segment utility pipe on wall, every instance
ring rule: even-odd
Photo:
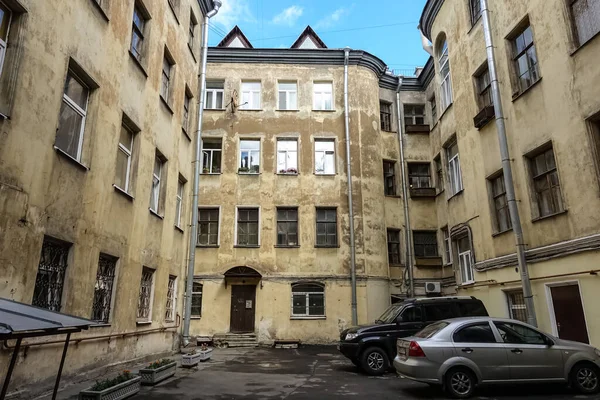
[[[530,325],[537,326],[537,321],[530,279],[525,254],[525,246],[520,217],[515,194],[511,162],[507,140],[505,121],[496,67],[493,40],[491,33],[488,7],[487,0],[481,0],[481,10],[489,71],[495,114],[496,123],[501,155],[503,174],[505,182],[506,194],[510,217],[515,238],[518,262],[526,309],[527,317],[527,321]]]
[[[207,13],[203,21],[201,67],[199,81],[200,85],[198,113],[198,127],[196,137],[196,148],[194,160],[194,172],[192,202],[192,211],[190,235],[188,265],[186,285],[186,298],[184,314],[183,339],[183,346],[189,345],[189,337],[192,302],[192,293],[195,264],[195,257],[197,236],[198,214],[198,197],[202,142],[201,138],[206,85],[207,54],[208,46],[208,23],[210,18],[217,14],[222,4],[221,0],[213,0],[213,10]]]
[[[344,50],[344,101],[346,156],[346,161],[348,185],[349,220],[350,240],[351,262],[351,300],[352,322],[353,325],[358,325],[357,310],[357,298],[356,275],[355,245],[354,222],[353,198],[352,191],[351,159],[350,150],[349,108],[348,93],[348,67],[350,50],[347,46]]]
[[[400,156],[401,176],[401,180],[403,195],[403,201],[405,224],[406,265],[407,267],[409,283],[408,297],[414,297],[414,279],[413,275],[414,267],[414,261],[412,241],[412,234],[409,209],[408,183],[406,177],[406,168],[403,137],[404,125],[402,115],[400,92],[403,81],[403,77],[398,77],[398,85],[396,93],[397,118],[398,124],[398,139]]]

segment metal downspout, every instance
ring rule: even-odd
[[[217,14],[219,9],[222,5],[221,0],[213,0],[213,10],[206,14],[203,21],[201,67],[199,80],[200,86],[198,113],[198,127],[196,137],[196,146],[195,157],[193,162],[194,168],[193,190],[192,197],[192,211],[189,247],[189,252],[186,285],[186,298],[184,314],[183,337],[183,346],[189,345],[189,337],[191,313],[193,280],[194,275],[198,217],[198,196],[202,142],[201,138],[206,85],[207,54],[208,46],[208,23],[210,18]]]
[[[348,89],[348,67],[350,48],[346,47],[344,50],[344,103],[346,154],[346,161],[348,185],[349,220],[350,240],[351,262],[351,288],[352,296],[351,300],[352,320],[352,325],[358,325],[357,308],[356,266],[355,251],[354,213],[353,206],[352,183],[351,166],[350,143],[349,112]]]
[[[396,93],[397,118],[398,124],[398,139],[400,156],[401,176],[401,180],[403,196],[403,203],[405,224],[406,263],[408,274],[409,284],[408,297],[414,297],[414,279],[413,275],[414,269],[414,261],[412,241],[412,233],[410,219],[408,189],[406,175],[406,165],[405,161],[403,133],[404,129],[401,106],[400,92],[403,80],[400,76]]]
[[[515,193],[510,155],[507,140],[505,121],[501,97],[496,68],[494,47],[490,27],[489,12],[487,0],[481,0],[481,9],[489,72],[490,76],[493,102],[494,102],[496,124],[502,162],[502,168],[505,182],[506,194],[511,222],[515,238],[518,262],[527,314],[527,321],[530,325],[537,326],[537,321],[530,280],[528,268],[525,255],[525,246],[520,218]]]

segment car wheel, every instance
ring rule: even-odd
[[[362,353],[360,361],[360,365],[364,372],[370,375],[375,376],[383,375],[389,367],[389,361],[385,351],[378,347],[370,347]]]
[[[571,372],[571,383],[573,387],[583,394],[594,394],[600,391],[600,376],[599,369],[591,364],[583,363],[575,366]]]
[[[445,380],[445,390],[451,397],[456,398],[463,399],[471,397],[475,389],[476,383],[476,378],[472,372],[463,368],[455,368],[446,373]]]

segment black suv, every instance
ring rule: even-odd
[[[371,325],[364,325],[347,329],[341,332],[340,342],[338,347],[341,353],[348,358],[357,366],[370,375],[382,375],[391,366],[390,362],[396,355],[396,339],[413,335],[429,324],[442,320],[451,318],[475,316],[488,316],[487,310],[481,301],[473,297],[438,297],[428,298],[408,299],[400,303],[393,304]]]

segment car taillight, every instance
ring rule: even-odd
[[[409,349],[408,354],[409,357],[425,357],[425,354],[420,346],[417,342],[413,341],[411,341],[409,345]]]

